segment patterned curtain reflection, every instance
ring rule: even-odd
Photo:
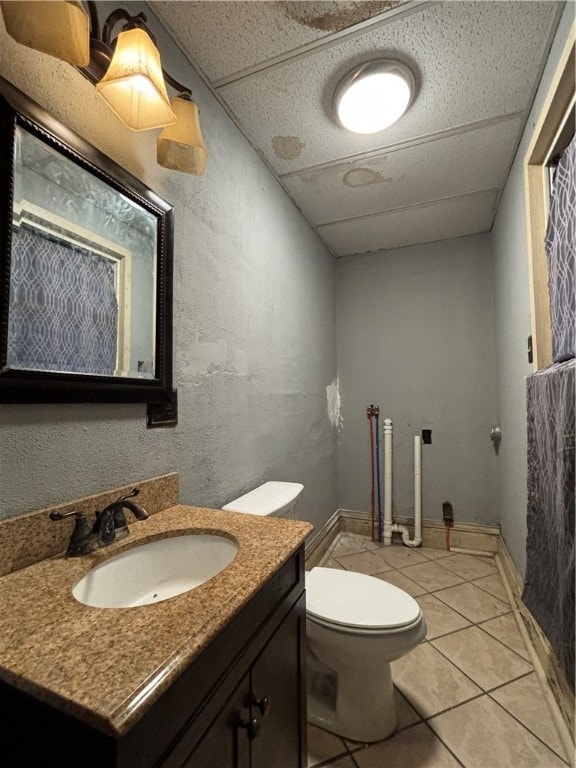
[[[13,230],[8,341],[8,365],[28,369],[113,375],[116,367],[118,310],[114,284],[115,266],[111,260],[83,248],[64,242],[51,240],[24,226]]]

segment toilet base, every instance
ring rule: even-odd
[[[309,649],[307,674],[308,678],[308,721],[319,727],[342,737],[361,742],[372,742],[381,740],[392,734],[397,726],[397,719],[390,665],[382,662],[377,669],[361,669],[356,667],[347,673],[336,672],[321,662]]]

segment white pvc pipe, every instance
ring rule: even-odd
[[[390,545],[392,541],[392,532],[401,532],[403,544],[410,547],[419,547],[422,542],[421,479],[421,441],[419,436],[414,436],[414,497],[415,501],[414,508],[415,515],[414,530],[414,538],[410,540],[410,533],[407,525],[393,524],[392,519],[392,445],[393,425],[391,419],[385,418],[384,423],[384,515],[383,541],[384,545]]]
[[[414,540],[403,540],[406,545],[415,547],[420,545],[422,541],[422,481],[421,458],[421,439],[418,435],[414,437]]]
[[[393,426],[391,419],[387,418],[384,421],[383,433],[384,439],[384,518],[383,541],[385,545],[390,545],[392,541],[392,448]]]

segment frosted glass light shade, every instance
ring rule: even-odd
[[[96,86],[97,91],[121,120],[131,129],[137,131],[148,130],[165,126],[174,122],[175,115],[170,106],[162,71],[159,52],[146,31],[140,28],[134,28],[120,32],[118,36],[112,60],[104,77]]]
[[[7,32],[17,42],[55,57],[78,67],[86,67],[90,60],[90,40],[89,17],[80,3],[73,0],[59,0],[52,2],[29,0],[20,2],[11,0],[0,4]]]
[[[165,128],[157,139],[157,160],[160,165],[171,170],[176,170],[195,175],[203,175],[208,157],[208,152],[203,140],[200,126],[198,106],[188,99],[177,97],[172,102],[172,106],[177,118],[175,123]]]
[[[389,60],[382,60],[368,63],[351,72],[339,85],[335,95],[334,106],[338,120],[342,126],[355,133],[368,134],[379,132],[393,124],[404,114],[411,102],[414,90],[414,77],[408,68],[400,62]]]

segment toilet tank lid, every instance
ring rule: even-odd
[[[420,606],[411,596],[397,587],[378,578],[355,572],[320,567],[316,567],[306,574],[307,614],[336,625],[374,630],[395,629],[408,626],[418,620],[421,615]]]
[[[268,481],[249,492],[235,499],[223,507],[224,510],[236,512],[247,513],[263,516],[278,515],[291,508],[302,491],[304,487],[301,483],[273,481]]]

